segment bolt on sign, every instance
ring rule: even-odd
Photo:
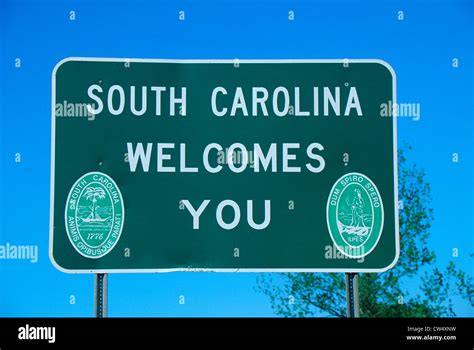
[[[394,266],[399,254],[397,203],[397,166],[396,119],[381,113],[383,106],[395,105],[395,73],[388,64],[379,60],[171,60],[68,58],[56,64],[52,76],[52,135],[50,257],[55,267],[65,272],[80,272],[255,271],[382,272]]]

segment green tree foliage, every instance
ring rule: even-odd
[[[431,198],[431,188],[425,177],[425,172],[416,166],[408,163],[405,154],[411,148],[407,145],[404,150],[399,151],[399,189],[400,257],[395,267],[385,273],[359,274],[359,298],[361,317],[426,317],[455,316],[452,307],[452,297],[456,294],[469,301],[474,307],[474,293],[472,276],[456,268],[452,261],[443,271],[435,267],[436,256],[427,246],[434,211],[430,208]],[[289,317],[299,317],[319,315],[346,317],[345,277],[343,273],[280,273],[278,274],[260,274],[257,281],[257,288],[269,297],[273,308],[278,315]],[[410,285],[411,294],[403,286]]]

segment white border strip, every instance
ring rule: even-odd
[[[75,61],[112,62],[163,63],[183,63],[181,64],[193,63],[232,64],[236,62],[243,63],[336,63],[344,64],[363,63],[375,63],[380,64],[389,70],[392,76],[392,80],[393,104],[396,105],[396,75],[394,70],[386,61],[378,59],[278,59],[274,60],[240,59],[207,60],[199,59],[195,60],[189,59],[182,60],[164,59],[138,59],[116,58],[94,58],[68,57],[58,62],[55,66],[52,72],[52,80],[51,147],[50,217],[50,228],[49,257],[52,264],[59,270],[66,273],[149,273],[172,272],[257,272],[363,272],[383,272],[393,268],[398,260],[400,254],[399,233],[398,198],[398,169],[397,162],[398,158],[397,149],[397,128],[396,117],[393,115],[393,148],[394,170],[394,197],[396,254],[395,258],[391,264],[384,268],[378,269],[348,269],[344,268],[334,269],[282,269],[254,268],[250,269],[228,268],[219,269],[197,268],[146,269],[109,269],[87,270],[72,270],[61,267],[54,259],[53,253],[54,215],[54,189],[55,149],[55,109],[56,73],[60,66],[66,62]]]

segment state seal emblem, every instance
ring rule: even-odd
[[[327,204],[327,224],[330,236],[337,249],[343,254],[351,258],[360,258],[365,256],[372,252],[375,248],[382,234],[384,222],[384,210],[381,196],[375,184],[366,176],[360,173],[353,172],[343,176],[336,181],[330,192]]]
[[[90,172],[80,177],[74,184],[71,189],[67,198],[65,210],[65,223],[67,235],[71,243],[78,253],[87,258],[101,258],[110,252],[115,246],[119,240],[121,235],[124,223],[124,202],[120,191],[117,185],[111,177],[101,172]]]

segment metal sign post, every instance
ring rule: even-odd
[[[107,296],[107,274],[97,273],[99,274],[95,274],[94,285],[94,300],[95,318],[103,318],[107,317],[107,306],[108,308],[107,301],[108,297]]]
[[[356,317],[356,318],[360,317],[359,302],[358,278],[358,273],[346,273],[346,286],[347,308],[347,317],[352,318]]]

